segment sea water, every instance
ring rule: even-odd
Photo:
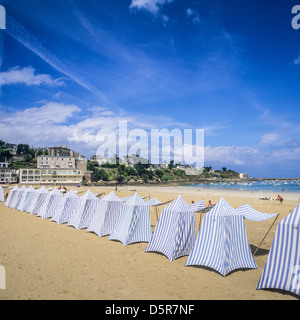
[[[262,191],[266,191],[280,193],[290,192],[291,193],[300,193],[300,180],[262,180],[260,181],[256,181],[234,182],[214,182],[194,184],[183,184],[182,186],[197,188],[201,188],[224,189],[232,190],[251,191],[256,191],[254,192]]]

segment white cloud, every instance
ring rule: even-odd
[[[250,147],[225,146],[216,147],[207,146],[205,149],[205,165],[209,165],[213,164],[227,166],[233,165],[236,166],[246,166],[244,165],[250,166],[261,163],[264,157],[260,150]]]
[[[9,70],[5,72],[0,72],[0,86],[6,85],[23,84],[29,86],[38,86],[42,85],[53,86],[60,86],[64,84],[61,79],[53,79],[50,75],[46,74],[36,74],[36,70],[30,66],[25,68],[16,67]]]
[[[294,64],[296,65],[300,65],[300,54],[297,59],[294,60]]]
[[[194,10],[190,8],[187,8],[186,11],[186,16],[189,18],[191,18],[193,23],[196,24],[201,23],[201,20],[199,14]]]
[[[132,0],[132,1],[129,7],[130,9],[143,10],[148,11],[153,14],[155,15],[159,14],[160,10],[162,6],[168,3],[172,3],[174,1],[172,0]]]
[[[268,134],[264,134],[261,139],[260,143],[263,144],[269,144],[275,142],[279,140],[281,136],[279,134],[273,133],[266,133]]]

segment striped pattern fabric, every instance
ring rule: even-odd
[[[278,224],[274,238],[267,261],[257,286],[257,289],[278,289],[285,290],[300,296],[300,230],[299,232],[300,224],[300,205],[298,205],[287,217]]]
[[[24,193],[20,202],[17,209],[20,211],[27,211],[31,203],[34,198],[37,191],[31,186],[24,192]]]
[[[24,193],[27,189],[26,186],[23,185],[20,189],[16,194],[14,198],[14,200],[12,204],[11,202],[11,207],[12,209],[16,209],[18,206],[21,200]]]
[[[120,200],[114,192],[112,192],[100,199],[99,204],[96,209],[94,216],[91,221],[86,231],[89,232],[93,232],[101,237],[103,236],[110,235],[112,232],[119,215],[119,213],[123,205],[123,201]]]
[[[143,242],[149,242],[152,234],[151,227],[149,207],[141,197],[137,193],[123,205],[121,210],[117,221],[113,230],[108,239],[109,240],[117,240],[121,242],[126,246],[132,243]]]
[[[7,207],[11,207],[16,198],[18,193],[20,189],[18,186],[15,186],[9,193],[4,205]]]
[[[44,219],[52,218],[52,217],[56,211],[60,208],[62,202],[63,196],[59,191],[57,188],[54,188],[46,197],[37,215]]]
[[[243,216],[244,216],[244,218],[248,220],[260,222],[261,221],[265,221],[274,217],[278,216],[278,214],[272,214],[264,213],[257,211],[248,204],[247,203],[243,205],[236,209],[237,212]]]
[[[197,202],[190,205],[189,206],[191,210],[192,208],[192,211],[195,211],[193,212],[201,210],[205,208],[204,200],[201,200]]]
[[[150,206],[152,206],[157,205],[163,203],[156,198],[153,198],[145,202]]]
[[[163,210],[159,218],[158,222],[151,239],[145,251],[146,252],[159,252],[163,254],[171,261],[175,260],[180,257],[190,254],[194,245],[196,239],[195,222],[195,215],[192,209],[187,204],[181,196],[176,199],[165,208]]]
[[[78,211],[78,207],[79,209],[81,204],[81,200],[80,198],[75,192],[72,188],[67,194],[63,196],[63,199],[60,207],[53,215],[51,221],[55,221],[56,223],[61,224],[68,223],[72,218]]]
[[[97,207],[100,200],[89,190],[80,198],[81,201],[80,206],[77,211],[75,215],[72,217],[68,223],[69,226],[73,226],[77,229],[82,229],[87,228],[89,224],[95,213],[95,211]]]
[[[4,190],[0,184],[0,202],[4,202]]]
[[[35,197],[32,202],[29,208],[28,209],[31,215],[35,215],[35,214],[39,213],[39,211],[43,203],[49,192],[47,190],[44,186],[37,190]]]
[[[187,261],[185,266],[198,265],[209,267],[217,271],[224,276],[236,269],[247,268],[258,268],[251,253],[246,233],[243,216],[239,214],[222,198],[204,217],[194,248]]]

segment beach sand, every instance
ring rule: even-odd
[[[206,205],[210,199],[215,204],[222,196],[235,208],[247,202],[260,212],[281,214],[263,243],[255,258],[258,268],[254,270],[238,270],[224,277],[212,270],[199,267],[184,267],[187,256],[171,262],[163,255],[158,253],[144,253],[147,243],[139,243],[126,246],[117,241],[109,241],[107,236],[101,238],[94,234],[65,225],[60,225],[50,221],[5,207],[3,203],[0,203],[0,265],[6,269],[6,290],[0,289],[0,300],[83,300],[206,300],[294,300],[298,298],[284,291],[256,290],[257,284],[264,268],[278,223],[290,213],[298,204],[299,194],[284,194],[285,199],[282,205],[275,201],[257,201],[257,193],[182,187],[146,186],[126,186],[118,187],[117,196],[122,197],[132,195],[136,191],[142,196],[155,197],[163,202],[175,199],[180,193],[189,205],[193,201],[204,200]],[[254,250],[258,246],[272,224],[273,219],[263,222],[245,222],[249,243]],[[74,187],[81,195],[88,189],[96,193],[115,191],[113,187]],[[153,231],[157,223],[155,208],[150,210]],[[199,231],[200,214],[196,212],[196,231]],[[158,214],[162,213],[160,207]]]

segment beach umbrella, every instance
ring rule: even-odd
[[[257,286],[257,289],[279,289],[287,291],[300,296],[300,229],[300,203],[287,217],[278,224],[271,248],[268,257],[267,261]]]
[[[180,196],[172,202],[166,207],[163,210],[158,220],[158,222],[150,241],[144,252],[158,252],[162,253],[171,261],[172,261],[182,256],[190,254],[196,238],[195,225],[195,215],[192,209],[187,204],[181,196]]]
[[[51,220],[51,221],[55,221],[56,223],[61,224],[68,223],[72,218],[78,211],[80,207],[81,203],[81,199],[73,189],[71,189],[67,194],[63,196],[63,199],[59,208],[55,211]]]
[[[123,201],[121,201],[113,191],[111,193],[105,196],[99,200],[98,205],[95,210],[95,213],[87,229],[87,232],[93,232],[101,237],[103,236],[110,235],[114,227],[119,215],[119,213],[123,205]]]
[[[123,245],[128,245],[132,243],[141,242],[149,242],[152,234],[151,227],[149,207],[141,197],[136,193],[123,205],[113,230],[110,235],[108,239],[111,240],[117,240],[123,243]]]
[[[52,190],[52,191],[48,193],[42,205],[38,211],[37,216],[39,216],[43,219],[51,218],[54,214],[60,207],[62,202],[63,196],[56,187]]]
[[[94,215],[95,211],[96,208],[99,202],[99,200],[89,189],[80,199],[81,201],[80,206],[78,210],[74,216],[72,217],[68,223],[69,226],[72,226],[78,229],[88,228],[90,222]]]
[[[198,265],[208,267],[218,271],[221,275],[225,276],[232,271],[236,269],[247,268],[258,268],[252,256],[246,233],[243,216],[241,215],[222,198],[204,217],[193,249],[185,265],[186,266]]]

